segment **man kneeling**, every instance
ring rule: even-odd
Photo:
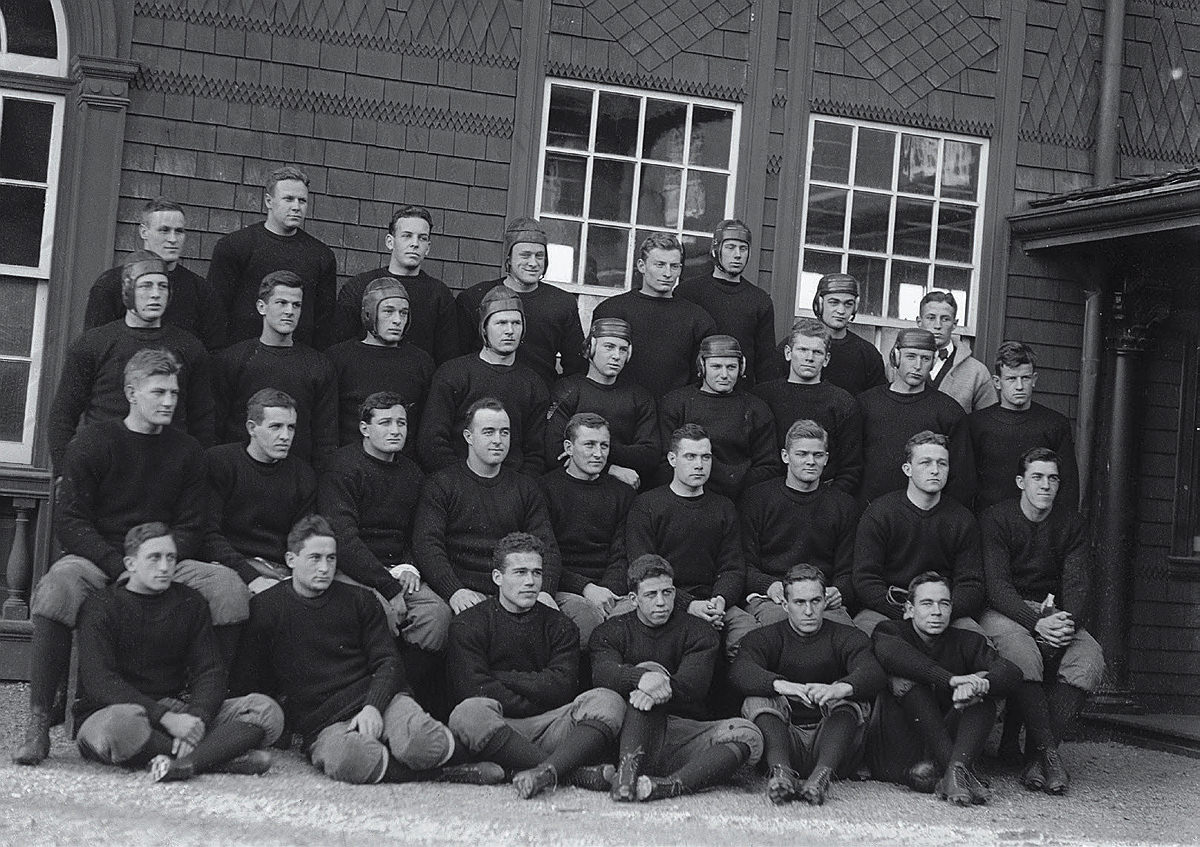
[[[746,698],[741,713],[761,730],[769,772],[768,797],[778,805],[798,797],[815,806],[823,803],[832,778],[851,776],[862,762],[866,722],[870,714],[870,702],[886,685],[886,675],[873,655],[869,638],[855,626],[824,619],[827,584],[822,570],[804,563],[793,567],[784,577],[785,620],[754,631],[745,638],[730,672],[730,681]],[[802,786],[797,783],[801,773],[808,777]]]
[[[126,578],[88,597],[81,610],[79,675],[80,697],[76,705],[77,744],[84,759],[131,768],[149,765],[153,780],[181,780],[206,771],[262,774],[270,768],[271,755],[262,749],[280,738],[284,716],[277,702],[260,693],[224,700],[227,674],[218,652],[207,601],[194,589],[174,582],[177,549],[169,528],[159,521],[131,527],[124,539]]]

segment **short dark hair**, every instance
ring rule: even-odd
[[[564,438],[573,442],[581,428],[610,429],[608,421],[600,415],[592,412],[581,412],[572,416],[565,427]]]
[[[151,214],[165,211],[178,212],[186,215],[182,206],[176,202],[168,198],[161,196],[148,200],[141,210],[140,217],[142,223],[146,224]]]
[[[390,218],[387,230],[389,234],[395,235],[395,228],[398,221],[405,218],[419,218],[425,221],[429,225],[431,232],[433,224],[431,214],[425,207],[415,205],[403,205],[394,211]]]
[[[297,274],[288,270],[278,270],[267,274],[260,283],[258,290],[257,300],[266,302],[276,287],[281,286],[303,289],[303,279]]]
[[[294,398],[281,390],[270,388],[263,388],[253,394],[247,402],[246,412],[247,420],[256,424],[261,424],[265,417],[265,408],[282,408],[296,410],[297,406]]]
[[[947,436],[939,433],[935,433],[930,430],[924,430],[912,436],[905,444],[904,448],[905,462],[911,462],[915,447],[932,444],[939,446],[949,451],[949,440]]]
[[[639,259],[646,259],[651,250],[657,249],[680,252],[681,260],[685,257],[684,246],[674,234],[659,232],[653,232],[642,241],[639,250]]]
[[[152,376],[167,376],[178,375],[181,369],[180,363],[174,353],[164,348],[143,348],[132,355],[125,366],[123,374],[123,385],[135,385],[143,380]]]
[[[677,452],[677,451],[682,440],[699,440],[710,439],[704,428],[700,425],[695,423],[687,423],[672,432],[669,439],[668,446],[668,452]]]
[[[827,586],[827,579],[823,571],[809,563],[801,563],[792,566],[786,573],[783,580],[783,586],[785,597],[789,597],[788,587],[794,583],[806,581],[814,581],[819,583],[824,590]]]
[[[820,424],[810,419],[799,419],[792,424],[787,431],[784,438],[784,448],[789,451],[793,443],[798,440],[805,439],[813,439],[822,441],[828,448],[828,433]]]
[[[959,310],[957,302],[954,296],[951,292],[938,290],[931,290],[924,295],[919,302],[918,315],[922,314],[925,305],[931,302],[942,303],[950,305],[954,311],[956,318]]]
[[[507,557],[512,554],[529,553],[535,553],[540,557],[544,557],[545,545],[541,539],[531,533],[523,532],[511,532],[502,537],[493,548],[492,559],[493,568],[502,572],[506,569]]]
[[[815,318],[802,317],[796,319],[789,332],[787,343],[788,348],[793,346],[797,337],[809,337],[823,340],[827,353],[831,345],[831,331],[823,322]]]
[[[407,420],[408,405],[402,396],[395,392],[389,391],[378,391],[367,396],[359,406],[359,416],[361,421],[365,423],[371,423],[375,411],[400,406],[404,407]]]
[[[942,574],[936,571],[929,570],[921,573],[914,577],[909,583],[907,587],[907,597],[910,602],[915,593],[916,589],[925,584],[940,583],[945,585],[948,589],[951,587],[950,580]]]
[[[647,553],[639,556],[629,563],[627,574],[627,583],[630,590],[636,593],[641,583],[645,580],[665,576],[674,579],[674,572],[670,563],[663,557],[657,554]]]
[[[471,404],[467,409],[463,417],[463,430],[469,430],[477,413],[482,410],[487,410],[499,412],[507,412],[507,410],[502,402],[498,399],[494,397],[482,397]]]
[[[1055,451],[1046,447],[1036,447],[1028,450],[1022,454],[1019,460],[1019,466],[1020,474],[1023,475],[1028,469],[1031,464],[1035,462],[1053,462],[1058,470],[1061,472],[1062,463],[1059,454]]]
[[[135,525],[125,533],[123,545],[124,555],[131,557],[136,556],[141,545],[147,541],[168,536],[173,537],[171,529],[164,522],[156,521]]]
[[[307,188],[310,184],[310,180],[308,176],[304,171],[293,165],[285,165],[271,171],[268,176],[265,186],[265,193],[271,194],[278,183],[282,181],[298,181],[303,183]]]
[[[1005,341],[998,347],[995,363],[995,373],[1000,376],[1002,367],[1016,368],[1028,364],[1036,371],[1037,359],[1035,351],[1027,344],[1017,341]]]
[[[299,519],[293,526],[287,535],[287,551],[293,553],[299,553],[308,539],[315,537],[327,537],[336,538],[334,531],[326,518],[316,514],[310,514]]]

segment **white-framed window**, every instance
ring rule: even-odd
[[[60,0],[0,0],[0,69],[39,75],[63,77],[67,76],[67,32]]]
[[[880,329],[880,338],[916,320],[919,300],[929,290],[953,291],[959,307],[959,324],[967,334],[973,334],[978,310],[984,194],[989,142],[984,139],[812,114],[810,120],[797,292],[796,314],[809,314],[818,279],[826,273],[845,272],[857,277],[862,290],[856,323]]]
[[[670,232],[681,238],[690,263],[706,264],[711,234],[717,223],[732,215],[740,131],[740,106],[732,103],[567,80],[546,79],[535,212],[549,233],[547,280],[575,293],[609,295],[630,289],[638,244],[651,232]]]

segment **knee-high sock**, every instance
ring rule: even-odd
[[[236,659],[244,624],[239,623],[212,627],[217,643],[219,656],[226,670],[230,671],[236,663]]]
[[[777,714],[764,713],[754,717],[754,722],[761,732],[764,740],[764,762],[768,769],[779,766],[793,767],[790,756],[791,745],[789,728]]]
[[[853,743],[858,727],[858,715],[852,708],[843,707],[834,709],[823,721],[816,749],[816,761],[814,769],[827,766],[836,772],[844,761]]]
[[[171,755],[174,742],[174,738],[159,730],[152,729],[149,738],[144,746],[126,761],[117,763],[120,766],[133,769],[145,766],[154,757],[158,755]]]
[[[72,641],[72,631],[70,627],[39,615],[33,615],[32,623],[30,710],[50,715],[54,709],[60,688],[65,687],[69,670]],[[61,723],[65,715],[53,715],[54,723]]]
[[[656,707],[648,711],[627,707],[625,721],[623,725],[619,743],[619,757],[623,758],[628,754],[635,754],[643,757],[658,749],[665,734],[668,715],[665,709]]]
[[[539,747],[506,724],[497,731],[479,753],[478,760],[495,762],[509,771],[518,771],[532,768],[541,763],[545,756]]]
[[[725,780],[750,757],[749,747],[741,742],[725,742],[713,746],[702,752],[670,776],[679,780],[690,794]]]
[[[1058,681],[1051,688],[1048,699],[1048,705],[1053,735],[1055,743],[1060,743],[1068,727],[1078,714],[1087,698],[1088,692],[1075,686],[1070,685],[1064,682]]]
[[[242,721],[231,721],[215,727],[208,732],[189,756],[183,758],[179,761],[190,763],[195,773],[204,773],[262,744],[265,733],[262,727]]]
[[[605,750],[610,740],[610,735],[603,725],[595,721],[585,720],[578,723],[551,754],[545,759],[545,763],[552,765],[559,777],[565,777],[579,766],[601,761]]]
[[[906,716],[914,725],[929,751],[938,765],[944,768],[950,763],[953,742],[946,727],[943,714],[930,691],[924,686],[914,685],[899,701]]]
[[[996,718],[997,706],[996,702],[988,697],[982,701],[962,710],[960,715],[951,753],[951,761],[959,761],[971,766],[981,752]]]
[[[1010,696],[1010,701],[1015,701],[1025,722],[1027,737],[1026,753],[1031,755],[1036,748],[1050,748],[1057,745],[1053,733],[1045,690],[1041,681],[1023,681]]]

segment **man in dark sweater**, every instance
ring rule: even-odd
[[[822,276],[818,282],[812,306],[815,316],[829,328],[831,336],[828,362],[823,371],[824,380],[845,390],[854,397],[870,388],[888,383],[882,357],[872,343],[848,328],[856,315],[860,298],[860,283],[850,274],[833,273]]]
[[[896,372],[891,385],[880,385],[863,392],[856,397],[862,415],[864,473],[859,495],[860,503],[864,506],[882,495],[905,488],[906,480],[899,470],[904,454],[904,444],[916,433],[927,430],[947,435],[950,458],[951,477],[946,484],[946,493],[969,508],[973,500],[975,483],[975,466],[966,414],[955,400],[928,385],[928,374],[937,348],[933,334],[921,328],[899,331],[889,359]]]
[[[262,389],[251,396],[246,408],[247,445],[225,444],[210,448],[207,459],[208,527],[204,544],[206,558],[235,570],[254,595],[289,577],[284,561],[287,535],[297,520],[313,512],[316,501],[317,480],[309,464],[289,454],[296,427],[296,404],[288,394],[274,389]]]
[[[998,404],[974,411],[968,418],[978,480],[975,504],[977,514],[999,501],[1018,498],[1018,490],[1012,484],[1013,476],[1019,472],[1018,461],[1029,448],[1042,447],[1055,451],[1060,459],[1058,501],[1073,511],[1079,503],[1079,475],[1070,421],[1061,414],[1034,401],[1033,396],[1037,381],[1036,355],[1032,348],[1022,342],[1006,341],[998,349],[993,380],[1000,399]]]
[[[518,532],[504,536],[494,548],[492,575],[498,594],[460,614],[451,624],[447,656],[448,681],[455,707],[447,721],[457,740],[477,759],[494,762],[511,772],[518,796],[528,799],[568,778],[577,767],[598,761],[620,731],[625,705],[613,691],[598,687],[580,693],[578,629],[561,613],[537,601],[543,589],[543,543],[531,534]]]
[[[667,459],[674,472],[670,484],[638,495],[631,508],[626,523],[626,551],[630,560],[651,552],[673,563],[680,609],[726,632],[727,651],[732,655],[742,637],[757,625],[752,617],[736,605],[745,596],[745,569],[737,511],[729,499],[706,489],[713,462],[711,442],[702,426],[687,423],[669,436]]]
[[[290,728],[302,736],[304,750],[314,765],[334,780],[355,784],[409,781],[420,778],[492,783],[503,776],[496,768],[443,768],[463,760],[447,727],[427,714],[409,694],[402,664],[379,604],[367,589],[336,581],[337,547],[333,531],[325,519],[315,515],[301,519],[289,534],[287,560],[293,578],[253,597],[247,642],[240,656],[235,682],[239,687],[258,686],[280,695]]]
[[[547,467],[559,466],[566,424],[576,413],[595,413],[608,420],[611,440],[610,462],[606,472],[637,490],[644,482],[649,482],[661,458],[655,399],[642,386],[619,377],[632,355],[632,331],[628,322],[619,318],[599,318],[592,321],[587,343],[588,373],[565,376],[557,381],[552,391],[547,428]]]
[[[708,486],[712,491],[737,501],[745,488],[777,475],[779,463],[774,430],[774,418],[763,399],[738,389],[738,385],[745,362],[737,339],[728,335],[712,335],[702,341],[697,361],[701,385],[675,389],[660,400],[659,412],[660,438],[665,443],[674,431],[685,424],[697,424],[703,427],[712,442],[713,462]],[[670,479],[671,469],[664,463],[658,479],[664,483]]]
[[[1027,764],[1021,779],[1028,788],[1058,795],[1066,792],[1070,779],[1057,751],[1065,731],[1090,693],[1100,685],[1105,667],[1101,647],[1084,627],[1090,613],[1090,556],[1084,521],[1070,502],[1058,503],[1060,458],[1054,451],[1038,446],[1021,457],[1022,474],[1015,479],[1021,498],[1004,500],[985,511],[980,520],[989,609],[980,618],[981,626],[1001,655],[1019,667],[1024,679],[1013,694],[1025,723]]]
[[[84,759],[131,768],[149,765],[153,780],[182,780],[207,771],[261,774],[270,769],[271,755],[264,749],[280,738],[284,725],[283,712],[274,700],[257,692],[226,700],[226,669],[220,660],[206,602],[197,591],[173,582],[178,552],[169,528],[161,521],[133,526],[125,536],[123,564],[128,578],[88,597],[80,611],[79,697],[75,705],[78,747]]]
[[[295,333],[302,311],[304,293],[301,280],[292,271],[275,271],[264,277],[259,287],[257,306],[261,324],[259,338],[240,340],[216,355],[214,367],[220,418],[224,426],[222,441],[245,444],[244,413],[248,399],[262,388],[272,388],[286,392],[294,399],[297,409],[296,433],[291,449],[293,454],[319,468],[326,457],[337,448],[337,413],[338,393],[336,375],[332,365],[324,355],[297,340]]]
[[[596,306],[592,319],[621,318],[632,326],[633,345],[638,351],[637,357],[630,359],[621,378],[640,384],[657,401],[673,389],[685,386],[694,378],[696,357],[702,339],[717,332],[713,318],[700,306],[688,300],[672,297],[683,266],[683,246],[675,236],[665,233],[651,233],[640,245],[637,270],[641,277],[641,288],[608,298]]]
[[[456,299],[459,327],[459,337],[463,353],[474,354],[482,348],[477,326],[480,304],[486,294],[500,284],[518,294],[523,305],[525,325],[516,361],[538,374],[548,392],[558,375],[556,359],[561,363],[561,374],[569,375],[585,372],[587,367],[582,354],[583,334],[575,296],[543,280],[547,269],[547,234],[540,222],[532,218],[518,218],[509,222],[504,233],[504,257],[505,277],[481,282],[460,292]]]
[[[141,212],[139,231],[143,251],[154,253],[164,261],[169,285],[170,297],[162,316],[163,322],[193,333],[210,352],[224,346],[225,320],[222,306],[205,279],[181,264],[180,259],[186,239],[186,223],[183,207],[169,199],[161,197],[147,201]],[[122,318],[127,310],[122,294],[123,265],[106,271],[97,278],[90,290],[84,320],[84,330],[89,330]]]
[[[360,411],[363,402],[369,395],[385,391],[399,395],[406,407],[412,430],[406,439],[405,455],[413,458],[416,454],[416,426],[419,421],[435,368],[432,356],[409,340],[411,299],[405,285],[393,277],[387,276],[370,281],[363,295],[360,314],[363,338],[339,342],[324,351],[336,371],[339,399],[338,427],[340,445],[357,445],[361,442]]]
[[[576,778],[577,785],[595,790],[608,790],[616,801],[648,801],[690,794],[724,781],[744,764],[757,762],[762,752],[762,736],[753,723],[742,718],[707,720],[705,703],[718,657],[719,638],[713,628],[689,613],[675,587],[672,565],[659,555],[647,554],[632,560],[626,577],[635,601],[634,611],[611,618],[594,631],[590,644],[594,681],[627,700],[616,768],[606,765],[583,770]]]
[[[905,461],[901,469],[909,482],[905,489],[882,496],[868,506],[857,525],[852,580],[857,601],[862,607],[853,621],[869,635],[879,621],[900,619],[904,613],[903,587],[922,571],[934,571],[943,575],[952,587],[956,627],[982,632],[974,619],[984,611],[985,594],[978,527],[970,511],[942,493],[951,469],[946,436],[926,431],[912,436],[905,446]]]
[[[171,423],[178,429],[189,432],[206,447],[215,442],[214,400],[208,356],[203,346],[190,332],[162,321],[164,311],[171,299],[170,284],[163,260],[153,253],[141,251],[130,255],[121,269],[121,298],[126,308],[123,317],[84,332],[69,348],[48,418],[47,433],[52,464],[60,473],[67,446],[81,425],[123,418],[129,410],[124,379],[125,365],[138,350],[163,347],[179,361],[180,403]]]
[[[532,476],[539,476],[544,468],[546,413],[549,403],[549,394],[543,382],[532,370],[516,361],[516,354],[524,338],[525,317],[522,299],[504,285],[497,285],[485,295],[480,305],[477,333],[485,342],[479,353],[461,356],[439,367],[434,375],[420,429],[418,452],[423,466],[429,472],[461,463],[467,451],[460,435],[466,410],[483,397],[495,398],[502,402],[509,415],[512,449],[507,451],[507,467]]]
[[[879,715],[867,744],[875,778],[909,785],[914,790],[937,793],[939,797],[961,806],[986,803],[991,795],[974,774],[972,766],[981,753],[995,720],[998,703],[1012,692],[1020,682],[1020,671],[992,648],[982,634],[956,629],[949,625],[953,615],[952,590],[946,578],[934,571],[917,575],[908,585],[904,620],[889,620],[877,626],[873,638],[874,653],[890,678],[890,690],[877,700]]]
[[[228,320],[228,343],[259,337],[260,325],[256,304],[262,279],[274,271],[287,270],[299,276],[307,306],[294,329],[298,341],[323,350],[331,340],[337,289],[335,256],[328,246],[302,229],[308,209],[309,179],[304,172],[293,166],[284,166],[273,171],[267,179],[264,198],[265,220],[223,236],[214,247],[207,280],[221,301]]]
[[[616,592],[622,591],[627,564],[625,558],[625,519],[635,496],[634,489],[603,472],[609,456],[609,426],[605,419],[593,413],[579,413],[568,422],[562,447],[568,458],[566,467],[557,469],[539,479],[549,511],[550,518],[562,558],[562,570],[555,602],[580,630],[581,643],[586,643],[593,630],[611,614],[618,600]]]
[[[828,434],[827,461],[822,479],[852,496],[857,495],[863,472],[861,411],[848,391],[822,379],[824,367],[829,361],[830,335],[828,327],[816,319],[799,318],[793,325],[784,353],[789,367],[788,376],[757,384],[751,391],[766,402],[774,417],[778,449],[785,449],[784,436],[797,420],[811,420],[821,425]]]
[[[65,553],[38,582],[31,601],[32,645],[30,688],[30,716],[23,744],[13,756],[18,764],[38,765],[49,753],[49,728],[65,720],[65,694],[74,625],[86,597],[122,575],[124,536],[131,527],[149,521],[161,521],[172,528],[180,557],[174,579],[196,589],[207,599],[222,656],[231,658],[248,611],[249,590],[234,572],[224,566],[198,561],[206,528],[205,453],[197,440],[169,426],[178,398],[178,364],[168,352],[146,349],[134,354],[124,368],[129,410],[124,420],[99,422],[84,428],[69,446],[63,466],[56,511],[56,533]]]
[[[363,296],[369,283],[381,277],[389,277],[402,282],[409,296],[411,312],[410,324],[404,335],[407,341],[429,354],[438,366],[460,354],[457,320],[453,293],[441,280],[430,275],[422,267],[431,247],[432,217],[427,209],[413,205],[404,205],[392,212],[384,242],[390,254],[387,266],[359,274],[348,281],[338,293],[335,315],[334,342],[357,340],[362,334],[361,305]]]
[[[799,563],[815,566],[823,574],[826,587],[825,617],[846,624],[852,624],[847,608],[853,605],[852,571],[854,540],[859,511],[855,499],[841,490],[820,484],[823,469],[828,458],[827,433],[815,420],[797,420],[787,432],[782,453],[787,472],[785,478],[770,480],[747,490],[740,507],[743,544],[746,566],[746,610],[761,627],[787,619],[784,576]]]
[[[741,220],[727,219],[718,224],[713,234],[710,252],[712,263],[711,274],[684,280],[677,288],[676,296],[698,304],[715,320],[717,332],[737,338],[746,360],[742,381],[748,387],[765,380],[763,369],[774,356],[774,307],[769,293],[751,283],[742,275],[749,262],[752,237],[749,228]]]
[[[863,759],[865,732],[873,698],[886,687],[886,676],[873,655],[869,638],[853,625],[824,620],[828,592],[823,572],[803,563],[790,569],[784,578],[786,619],[748,634],[730,671],[730,682],[745,698],[741,716],[753,721],[763,735],[765,761],[769,771],[767,794],[772,803],[784,804],[798,797],[815,806],[824,803],[831,780],[855,774]]]
[[[329,519],[337,535],[339,551],[339,574],[378,592],[405,643],[435,654],[443,649],[451,614],[448,605],[421,579],[413,549],[413,525],[424,475],[414,461],[401,454],[407,438],[407,411],[400,395],[382,391],[366,398],[359,412],[360,443],[343,447],[332,456],[320,478],[318,511]]]
[[[513,532],[525,532],[536,536],[544,543],[544,602],[553,607],[553,593],[557,592],[562,562],[543,495],[535,479],[504,467],[511,439],[510,418],[502,402],[487,396],[473,403],[467,410],[462,436],[468,447],[466,460],[430,475],[422,488],[414,526],[413,546],[421,576],[448,603],[455,614],[483,601],[496,589],[491,577],[493,548],[502,537]]]

